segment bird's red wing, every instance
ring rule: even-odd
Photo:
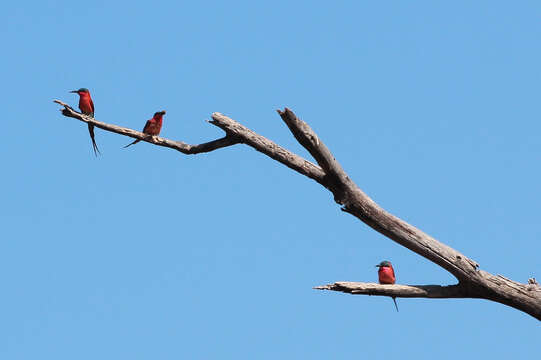
[[[143,129],[143,133],[147,133],[150,129],[152,126],[152,119],[149,120],[148,119]]]
[[[94,105],[92,99],[90,98],[89,100],[92,111],[93,115],[95,111],[94,109]]]
[[[392,275],[394,281],[396,281],[395,272],[394,274],[394,269],[391,265],[391,269],[390,267]]]

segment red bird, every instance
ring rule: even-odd
[[[395,284],[396,279],[395,276],[394,270],[391,263],[388,261],[383,261],[379,264],[375,266],[380,268],[378,270],[378,275],[379,283],[382,284]],[[393,299],[397,311],[398,313],[398,309],[395,296],[391,298]]]
[[[72,93],[76,93],[80,96],[79,103],[79,108],[82,113],[94,117],[94,106],[89,90],[85,88],[80,88],[79,90],[69,91]],[[92,142],[94,152],[97,157],[98,152],[101,154],[98,148],[95,140],[94,129],[94,125],[89,123],[88,124],[88,129]]]
[[[153,136],[156,136],[160,134],[161,129],[163,121],[163,116],[166,112],[165,109],[164,111],[156,112],[153,117],[153,118],[148,120],[145,125],[143,131],[143,133]],[[136,139],[136,140],[129,144],[123,147],[126,148],[140,141],[140,139]]]

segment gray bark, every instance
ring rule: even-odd
[[[457,284],[447,286],[431,285],[384,285],[369,283],[337,282],[333,284],[315,287],[321,290],[330,290],[356,294],[398,297],[453,298],[480,298],[498,302],[513,307],[541,320],[541,288],[533,278],[525,284],[516,282],[499,275],[493,275],[479,269],[478,263],[454,249],[440,242],[413,226],[384,210],[363,192],[349,177],[322,141],[308,125],[287,108],[277,112],[300,144],[305,147],[316,161],[317,165],[285,149],[221,113],[213,113],[210,123],[224,130],[225,137],[202,144],[192,145],[159,137],[152,137],[137,131],[101,122],[75,111],[65,103],[54,100],[64,107],[61,111],[63,115],[93,124],[98,128],[145,141],[160,146],[168,147],[186,154],[194,154],[206,152],[241,143],[247,145],[324,186],[334,195],[334,200],[341,206],[341,210],[354,216],[383,235],[440,266],[457,278]]]

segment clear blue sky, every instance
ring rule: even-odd
[[[481,300],[398,299],[399,314],[389,298],[349,295],[311,290],[313,286],[341,280],[376,281],[375,264],[384,259],[394,262],[400,284],[452,284],[455,280],[442,269],[380,235],[349,215],[341,212],[326,189],[243,145],[190,157],[144,143],[122,150],[131,139],[97,130],[97,140],[104,156],[94,158],[85,124],[59,115],[56,97],[76,106],[78,96],[67,91],[87,86],[93,94],[97,119],[140,130],[156,110],[167,109],[162,136],[195,144],[223,136],[220,130],[205,122],[213,111],[222,112],[302,156],[306,156],[274,111],[287,105],[315,129],[359,186],[386,209],[479,262],[482,269],[523,282],[534,275],[541,279],[540,63],[541,5],[538,1],[296,2],[203,2],[17,1],[4,3],[1,11],[3,136],[0,146],[3,161],[0,258],[0,359],[323,359],[380,358],[452,359],[456,357],[502,359],[526,357],[538,352],[540,322],[512,308]]]

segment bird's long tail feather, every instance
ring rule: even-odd
[[[396,300],[396,298],[394,297],[391,298],[393,299],[397,312],[399,311],[398,308]]]
[[[140,140],[141,139],[136,139],[136,140],[129,144],[123,147],[124,148],[126,148],[130,146],[139,142]]]
[[[88,126],[88,128],[92,143],[95,156],[96,156],[99,154],[101,154],[95,140],[94,125],[89,123]]]

